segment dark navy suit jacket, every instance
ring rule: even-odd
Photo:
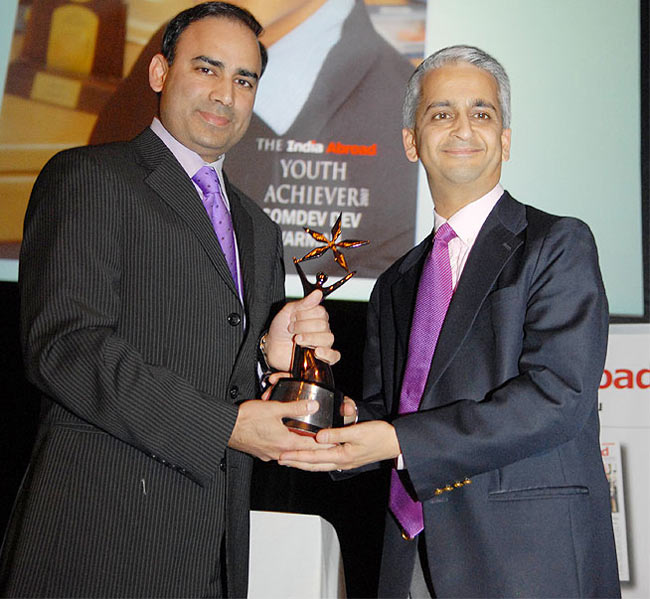
[[[517,202],[506,191],[488,217],[472,249],[450,305],[432,364],[418,413],[396,417],[420,269],[431,243],[431,236],[395,263],[377,282],[369,306],[362,418],[387,418],[395,426],[410,479],[424,510],[427,559],[435,591],[438,597],[615,597],[620,595],[607,484],[600,454],[597,393],[607,347],[608,311],[593,238],[587,226],[576,219],[555,217]],[[391,514],[387,515],[379,595],[383,597],[407,597],[417,543],[404,540]],[[472,483],[457,487],[467,476]]]

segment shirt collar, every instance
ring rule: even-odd
[[[213,167],[217,173],[223,190],[224,189],[223,172],[224,153],[215,161],[207,164],[199,155],[182,144],[166,129],[158,118],[154,117],[153,121],[150,127],[173,154],[191,179],[200,168],[206,165]]]
[[[439,227],[446,222],[452,227],[458,237],[462,240],[464,244],[471,246],[474,242],[479,232],[488,216],[500,198],[503,194],[504,190],[499,182],[493,189],[483,196],[476,200],[471,202],[455,213],[447,220],[434,211],[434,230],[437,231]]]

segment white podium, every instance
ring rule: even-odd
[[[248,599],[305,599],[310,598],[333,599],[346,597],[344,572],[338,539],[333,526],[319,516],[274,512],[251,511],[249,582]]]

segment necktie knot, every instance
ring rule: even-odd
[[[434,242],[441,242],[446,244],[457,236],[455,232],[448,222],[444,222],[435,233]]]
[[[218,177],[214,169],[209,166],[204,166],[196,172],[192,179],[205,195],[212,194],[220,194],[220,186]]]

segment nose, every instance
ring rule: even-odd
[[[230,79],[226,77],[215,78],[215,81],[210,92],[210,100],[221,103],[226,106],[232,106],[234,94],[234,82]]]
[[[469,116],[466,114],[461,112],[456,119],[454,123],[454,127],[452,131],[453,135],[460,139],[466,140],[470,138],[472,134],[471,124]]]

